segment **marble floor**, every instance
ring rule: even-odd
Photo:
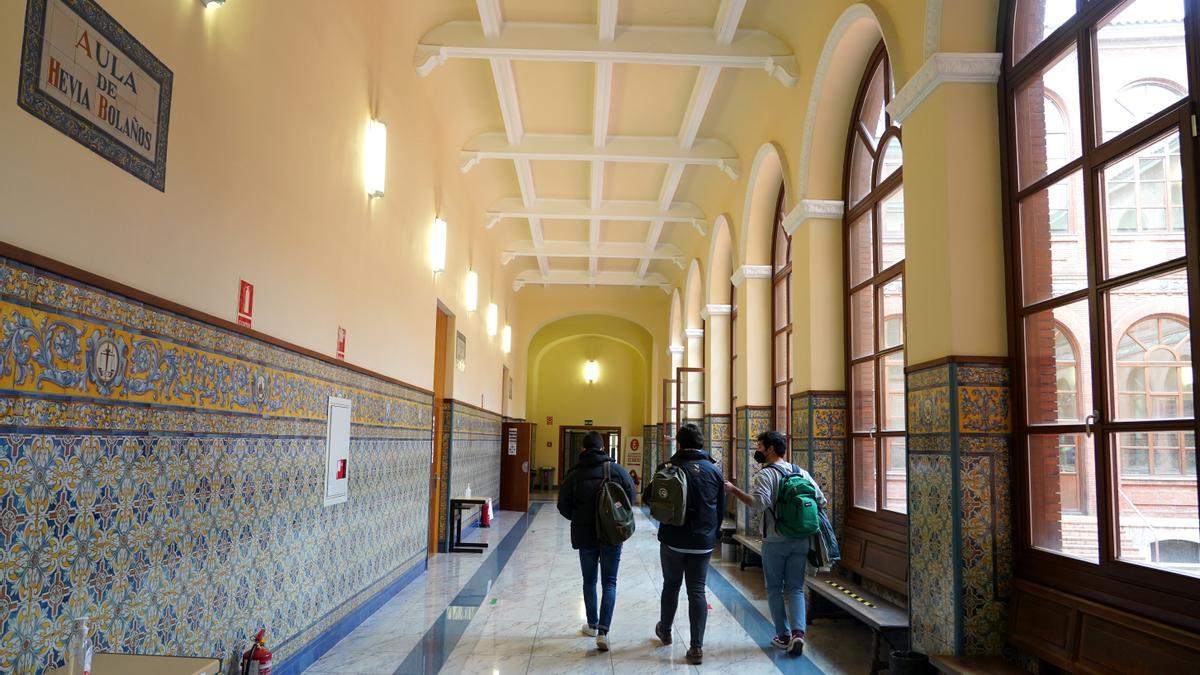
[[[596,651],[594,640],[579,633],[584,617],[578,559],[569,542],[569,523],[558,515],[552,504],[541,503],[532,515],[500,511],[489,529],[473,530],[466,539],[489,542],[486,554],[441,554],[431,559],[428,572],[414,581],[304,672],[316,675],[420,675],[436,673],[627,673],[724,672],[751,675],[755,673],[862,673],[869,668],[870,633],[862,626],[845,621],[810,624],[808,645],[802,658],[789,657],[769,647],[771,634],[760,569],[739,571],[736,563],[715,560],[708,581],[709,615],[704,647],[704,663],[698,667],[685,664],[688,629],[685,594],[681,593],[680,609],[674,623],[675,643],[664,647],[653,637],[661,582],[655,524],[639,512],[637,533],[624,545],[609,652]]]

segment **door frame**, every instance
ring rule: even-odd
[[[596,431],[601,433],[606,436],[611,432],[616,432],[618,439],[618,446],[617,451],[620,452],[620,445],[623,441],[622,427],[612,426],[595,426],[573,425],[563,425],[559,427],[558,461],[558,466],[557,477],[558,485],[561,485],[566,473],[565,437],[568,431]]]
[[[438,301],[435,313],[434,373],[432,407],[432,442],[429,481],[429,514],[428,525],[427,558],[437,554],[439,529],[442,519],[443,501],[443,484],[447,478],[441,474],[442,461],[446,449],[443,445],[444,404],[448,377],[447,358],[449,358],[449,343],[453,314]]]

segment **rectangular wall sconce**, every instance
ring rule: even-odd
[[[368,123],[364,152],[364,176],[367,194],[371,197],[383,197],[385,190],[385,176],[387,133],[386,126],[381,122],[373,119]]]
[[[600,374],[600,368],[598,362],[594,360],[590,360],[584,363],[583,374],[585,382],[589,384],[593,384],[597,382]]]
[[[510,325],[506,324],[503,328],[501,334],[502,351],[506,354],[511,353],[512,341],[512,330]]]
[[[446,222],[440,218],[436,218],[433,223],[433,227],[431,235],[430,260],[432,269],[435,273],[444,271],[446,262],[447,239],[448,235]]]
[[[495,337],[498,331],[498,306],[494,303],[490,303],[487,308],[486,317],[486,323],[487,335],[490,337]]]
[[[202,4],[206,9],[210,9],[219,7],[224,4],[225,0],[201,0]]]
[[[465,303],[467,312],[475,312],[478,308],[478,274],[472,270],[467,272],[465,283]]]

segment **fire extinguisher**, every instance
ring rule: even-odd
[[[264,639],[265,629],[260,629],[254,638],[252,646],[243,654],[241,675],[270,675],[272,668],[271,664],[272,653],[265,648]]]

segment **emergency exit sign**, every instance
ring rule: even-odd
[[[584,421],[584,425],[587,426],[593,426],[593,420],[591,419],[587,419],[585,420]]]

